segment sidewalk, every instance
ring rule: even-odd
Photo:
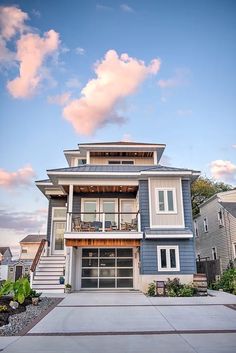
[[[125,293],[83,292],[66,295],[62,302],[37,324],[24,336],[9,344],[4,350],[5,353],[45,353],[70,353],[74,352],[83,353],[156,353],[158,347],[158,353],[197,353],[235,353],[236,337],[236,297],[226,293],[212,292],[213,297],[201,298],[150,298],[140,293]],[[229,303],[233,307],[225,307]]]

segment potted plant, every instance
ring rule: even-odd
[[[66,284],[65,287],[65,293],[71,293],[72,287],[70,284]]]
[[[64,284],[65,282],[64,276],[60,276],[59,278],[59,282],[60,284]]]

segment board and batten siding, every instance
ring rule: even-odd
[[[156,178],[150,178],[149,181],[150,206],[150,226],[154,228],[169,226],[172,227],[174,226],[179,227],[184,227],[183,213],[182,196],[182,192],[181,179],[177,177],[160,177]],[[165,214],[157,213],[156,194],[156,188],[171,188],[175,189],[176,197],[176,209],[177,207],[176,213],[163,213]]]
[[[51,236],[52,218],[52,211],[53,207],[66,207],[67,198],[56,198],[52,197],[49,199],[48,214],[47,232],[47,238],[49,245],[50,243]]]
[[[141,274],[147,275],[154,274],[163,274],[167,275],[174,274],[192,274],[196,272],[196,270],[194,240],[193,238],[189,239],[159,239],[155,240],[145,239],[141,241],[140,253],[141,269]],[[175,245],[179,246],[180,266],[180,271],[168,272],[158,272],[157,263],[157,245]],[[144,180],[139,182],[139,196],[141,219],[142,232],[146,229],[150,229],[149,206],[148,180]],[[183,204],[185,227],[192,230],[192,216],[191,199],[190,184],[189,180],[181,180],[183,181],[177,185],[181,185],[181,190],[183,198]],[[170,233],[174,228],[170,229]]]

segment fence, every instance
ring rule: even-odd
[[[216,276],[219,276],[221,273],[221,266],[220,259],[213,260],[209,260],[206,258],[204,259],[199,259],[196,261],[197,273],[205,273],[207,277],[207,281],[208,285],[215,281],[216,280]]]

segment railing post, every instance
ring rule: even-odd
[[[141,216],[139,212],[138,215],[138,232],[141,232]]]
[[[102,216],[102,231],[105,232],[105,213],[103,213]]]

